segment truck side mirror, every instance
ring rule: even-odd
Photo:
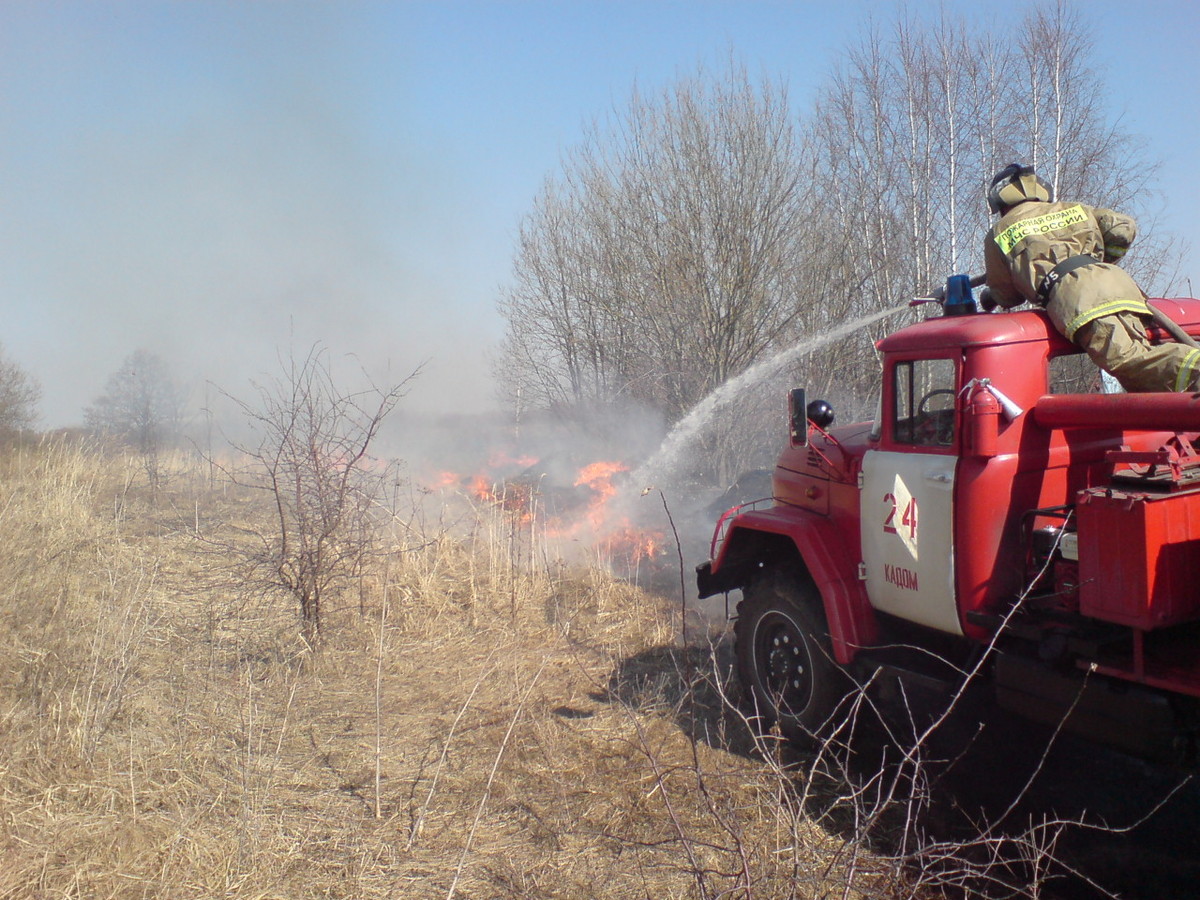
[[[810,422],[820,428],[825,429],[832,425],[835,419],[834,409],[827,401],[815,400],[806,404],[805,389],[796,387],[789,392],[789,438],[792,446],[805,446],[807,442],[808,426]]]
[[[789,390],[788,405],[789,439],[792,446],[805,446],[807,442],[808,422],[805,390],[801,387]]]

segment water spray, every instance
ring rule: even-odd
[[[835,329],[809,338],[784,349],[719,386],[693,407],[674,427],[654,454],[634,471],[631,480],[634,484],[650,483],[656,473],[672,470],[678,466],[678,458],[684,450],[692,448],[694,436],[710,421],[716,410],[746,389],[775,374],[792,362],[804,355],[880,320],[909,308],[911,304],[907,301],[896,306],[843,323]]]

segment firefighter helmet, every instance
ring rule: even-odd
[[[995,214],[1029,200],[1048,202],[1054,198],[1051,187],[1037,175],[1032,167],[1013,162],[1001,170],[993,177],[987,195],[989,208]]]

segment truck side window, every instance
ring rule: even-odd
[[[900,361],[894,368],[893,440],[898,443],[936,447],[951,446],[954,440],[956,395],[956,368],[953,360],[947,359]]]

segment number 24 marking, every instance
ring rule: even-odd
[[[917,502],[916,498],[910,498],[902,513],[900,513],[900,526],[906,528],[910,539],[915,538],[917,530]],[[890,534],[899,534],[896,522],[897,515],[900,511],[898,501],[894,494],[888,492],[884,498],[885,503],[890,504],[890,509],[883,525],[884,532]]]

